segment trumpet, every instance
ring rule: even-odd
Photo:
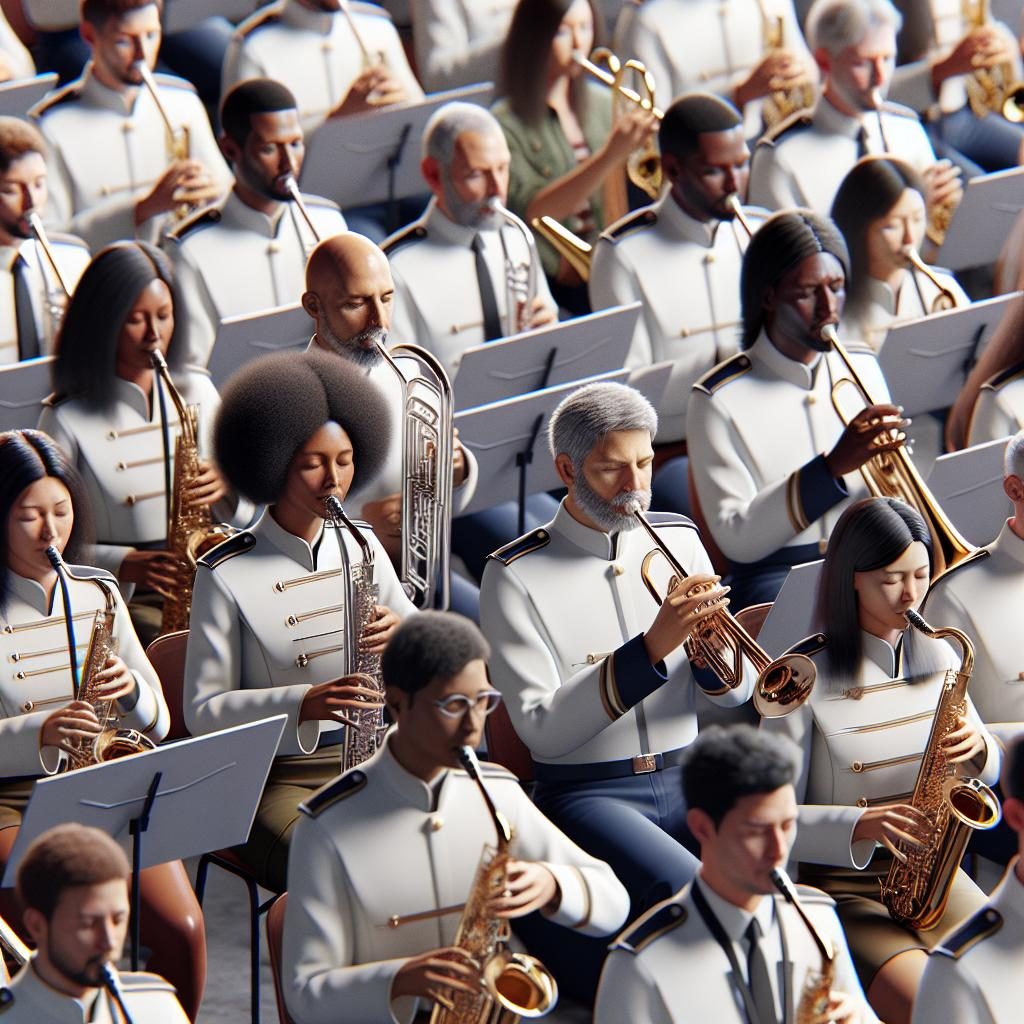
[[[743,679],[743,658],[747,659],[758,674],[753,701],[761,717],[780,717],[795,709],[809,697],[816,677],[815,666],[808,656],[790,651],[773,660],[735,617],[724,609],[707,619],[686,641],[686,653],[691,660],[700,660],[712,670],[722,684],[718,694],[737,687]],[[651,562],[660,554],[667,562],[673,574],[666,590],[669,594],[689,575],[646,518],[639,502],[634,500],[627,507],[627,512],[634,517],[656,546],[644,556],[641,566],[642,579],[653,599],[660,605],[662,600],[650,571]],[[696,596],[709,588],[704,585],[690,585],[687,596]]]
[[[51,343],[59,331],[71,293],[57,262],[41,218],[35,210],[30,210],[26,215],[26,221],[50,268],[56,288],[51,287],[47,281],[46,296],[48,323],[47,333]]]
[[[938,293],[932,303],[930,313],[942,312],[957,308],[958,304],[957,299],[953,292],[942,283],[929,265],[925,263],[918,253],[913,247],[909,247],[905,252],[914,270],[918,271],[928,279],[938,291]]]
[[[521,235],[528,253],[526,262],[515,262],[502,240],[506,283],[506,335],[512,335],[528,329],[531,309],[538,293],[538,259],[535,240],[531,231],[521,219],[505,207],[495,196],[488,201],[488,209]]]
[[[881,451],[859,469],[869,491],[873,496],[898,498],[916,509],[927,523],[933,542],[934,574],[936,578],[970,555],[975,549],[961,534],[945,514],[915,467],[905,447],[892,451]],[[853,365],[850,355],[840,340],[834,326],[826,324],[819,333],[843,363],[848,376],[835,381],[832,387],[833,406],[845,426],[848,422],[836,394],[843,385],[853,386],[866,406],[877,404]]]

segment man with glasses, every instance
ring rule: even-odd
[[[396,724],[375,757],[320,790],[299,808],[303,813],[292,838],[283,947],[283,981],[288,1012],[304,1024],[335,1024],[340,1005],[352,1020],[410,1020],[436,1002],[446,1006],[456,994],[480,992],[481,964],[454,942],[464,904],[471,896],[482,849],[496,845],[495,823],[474,781],[459,767],[458,750],[481,742],[485,717],[501,700],[487,677],[488,642],[470,621],[451,613],[425,612],[409,618],[394,634],[381,661],[387,706]],[[626,919],[627,895],[607,865],[580,850],[540,813],[525,795],[515,776],[496,765],[481,765],[483,784],[515,835],[503,891],[488,905],[488,914],[508,920],[538,913],[550,921],[592,935],[608,935]]]

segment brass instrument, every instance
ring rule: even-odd
[[[835,951],[823,937],[800,903],[795,887],[782,869],[776,867],[771,873],[772,880],[785,899],[794,909],[809,933],[821,956],[821,971],[808,973],[796,1010],[794,1024],[826,1024],[830,1019],[829,1008],[835,973]]]
[[[67,770],[73,770],[113,760],[155,748],[153,741],[137,730],[118,727],[119,716],[116,699],[105,698],[97,692],[95,678],[104,668],[109,658],[117,654],[119,644],[113,634],[113,624],[117,606],[111,585],[99,578],[90,579],[104,594],[105,609],[95,613],[85,657],[77,680],[73,680],[75,699],[90,704],[102,730],[93,738],[76,737],[66,740]],[[52,546],[46,549],[47,556],[57,573],[72,579],[80,579],[72,574],[57,549]]]
[[[379,51],[371,52],[365,42],[354,17],[348,0],[339,0],[339,7],[347,23],[360,52],[363,69],[366,70],[384,62],[384,55]]]
[[[461,765],[477,786],[495,827],[498,840],[494,849],[485,848],[457,930],[454,945],[468,952],[481,966],[482,986],[478,994],[454,991],[451,999],[435,1005],[430,1017],[430,1024],[514,1024],[522,1018],[532,1019],[546,1015],[558,1002],[557,984],[545,967],[534,956],[508,951],[510,929],[507,920],[495,917],[488,907],[491,901],[500,896],[505,887],[513,831],[504,815],[496,807],[484,784],[474,750],[462,746],[457,752]]]
[[[70,290],[57,263],[41,218],[33,208],[26,215],[26,221],[50,268],[55,288],[47,280],[46,295],[46,305],[48,321],[46,336],[52,344],[59,331],[71,294]]]
[[[572,268],[585,283],[589,279],[593,254],[593,246],[578,236],[552,217],[544,216],[532,219],[531,226]]]
[[[902,446],[894,451],[881,451],[859,469],[869,491],[872,496],[898,498],[916,509],[928,525],[933,543],[934,579],[970,555],[975,549],[960,533],[944,512],[920,475],[906,449]],[[848,377],[835,381],[832,388],[833,407],[845,425],[848,421],[836,395],[844,385],[853,386],[866,406],[877,404],[856,370],[849,354],[832,325],[825,325],[820,334],[844,364]]]
[[[594,51],[590,59],[578,53],[573,52],[573,60],[584,70],[613,90],[613,116],[616,120],[627,106],[635,105],[652,114],[660,121],[665,114],[655,106],[655,82],[652,74],[642,62],[632,59],[623,62],[611,51],[603,47]],[[660,196],[663,181],[660,155],[656,140],[652,134],[627,159],[627,175],[632,182],[653,200]],[[640,91],[631,88],[624,83],[631,74],[636,77]],[[607,70],[599,66],[598,61],[607,63]]]
[[[304,254],[307,260],[315,247],[322,238],[313,221],[303,199],[297,182],[294,173],[289,173],[285,180],[285,188],[292,202],[294,202],[313,238],[313,244],[304,246]]]
[[[758,674],[753,702],[761,717],[779,717],[793,710],[809,697],[816,675],[815,665],[806,655],[788,652],[773,660],[732,614],[724,610],[713,615],[692,632],[685,642],[685,650],[690,660],[699,660],[714,672],[723,685],[720,693],[737,687],[743,679],[743,658],[747,659]],[[663,602],[650,572],[651,563],[659,553],[665,558],[673,574],[666,588],[670,594],[689,575],[646,518],[639,503],[635,500],[626,508],[656,546],[646,554],[641,565],[642,580],[658,605]],[[691,585],[686,596],[692,597],[707,589],[704,585]]]
[[[743,210],[742,203],[737,193],[733,193],[726,198],[725,203],[733,213],[735,218],[749,239],[754,234],[754,229],[747,218]]]
[[[502,239],[506,284],[506,295],[505,334],[509,336],[528,329],[532,306],[538,294],[538,268],[539,258],[536,251],[536,243],[531,231],[521,219],[505,207],[495,196],[488,203],[489,210],[521,235],[528,252],[527,262],[514,262]]]
[[[346,595],[345,606],[345,676],[359,675],[366,686],[379,691],[382,704],[384,690],[380,665],[381,655],[367,653],[360,648],[360,639],[366,626],[374,620],[379,591],[374,572],[374,551],[368,540],[348,517],[339,499],[332,495],[325,499],[326,514],[338,530],[346,529],[359,545],[362,560],[359,566],[351,566],[343,537],[338,533],[338,541],[345,570]],[[373,708],[336,716],[347,726],[343,746],[341,771],[346,771],[364,762],[376,752],[387,730],[383,715],[383,708]]]
[[[193,583],[199,557],[235,532],[226,526],[213,523],[209,506],[194,505],[186,501],[184,491],[199,474],[200,457],[198,447],[198,406],[187,406],[172,380],[164,355],[157,349],[151,356],[154,368],[170,397],[178,416],[180,427],[175,443],[173,460],[174,472],[170,495],[167,532],[167,549],[178,561],[183,577],[173,595],[164,598],[161,634],[185,630],[189,625]]]
[[[922,849],[908,843],[899,843],[903,859],[895,857],[881,889],[881,898],[894,919],[914,929],[925,930],[935,927],[944,911],[953,881],[972,831],[993,828],[1001,820],[1001,809],[995,793],[978,779],[959,777],[959,765],[951,765],[942,751],[942,742],[967,711],[967,690],[974,663],[974,646],[965,633],[953,627],[933,628],[914,609],[905,613],[909,623],[925,635],[936,639],[950,637],[963,649],[960,670],[950,669],[946,674],[910,802],[914,807],[928,818],[931,828],[926,847]]]
[[[913,268],[925,276],[939,292],[933,301],[930,311],[932,313],[942,312],[957,308],[958,303],[955,295],[950,289],[943,285],[931,267],[924,261],[914,247],[909,247],[905,252]]]
[[[764,98],[762,106],[762,117],[766,128],[770,129],[796,112],[813,106],[815,99],[815,85],[806,73],[789,83],[771,81],[771,90]],[[763,1],[758,4],[761,8],[763,58],[774,52],[785,49],[784,36],[784,17],[768,12]]]
[[[987,66],[977,55],[973,58],[974,66],[972,72],[965,79],[965,87],[969,106],[976,117],[982,118],[990,113],[1002,115],[1015,122],[1024,119],[1021,103],[1024,98],[1024,82],[1017,79],[1015,66],[1011,60],[1001,60]],[[961,0],[962,17],[972,32],[990,24],[990,0]]]

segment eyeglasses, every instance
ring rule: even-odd
[[[453,694],[445,698],[433,701],[433,705],[446,717],[453,719],[462,718],[468,712],[472,710],[482,711],[485,716],[493,712],[501,702],[502,696],[498,691],[492,690],[483,691],[474,699],[461,694]]]

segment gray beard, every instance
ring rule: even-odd
[[[582,511],[598,526],[605,532],[610,534],[634,529],[640,525],[635,516],[625,510],[632,502],[638,501],[644,512],[649,508],[652,496],[649,490],[634,491],[617,495],[612,501],[608,501],[599,496],[589,485],[584,478],[581,468],[577,468],[576,477],[573,486],[573,496]]]
[[[368,328],[347,340],[340,339],[325,322],[317,331],[317,336],[329,350],[364,369],[372,369],[381,363],[383,358],[376,343],[383,345],[387,338],[387,333],[383,328],[375,327]],[[362,343],[373,340],[374,344],[372,348],[364,348]]]
[[[475,201],[469,202],[462,200],[455,192],[447,178],[442,178],[442,189],[446,205],[452,220],[461,226],[478,230],[497,230],[501,225],[502,221],[500,217],[490,209],[487,204]]]

